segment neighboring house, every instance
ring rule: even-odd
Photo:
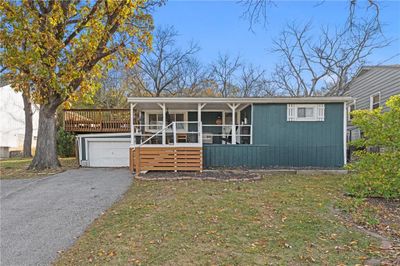
[[[25,131],[25,117],[23,101],[21,92],[16,92],[8,85],[6,86],[0,87],[0,158],[9,158],[9,151],[22,151]],[[36,144],[38,125],[39,112],[35,106],[33,106],[33,138],[32,145],[35,149]]]
[[[365,66],[360,69],[349,84],[349,88],[345,95],[354,98],[353,103],[348,104],[348,124],[347,133],[348,141],[359,139],[361,134],[360,130],[351,124],[351,117],[350,112],[354,110],[369,109],[371,110],[382,106],[384,112],[387,110],[386,101],[392,96],[400,93],[400,65],[384,65],[380,66]]]
[[[240,167],[249,168],[286,168],[290,167],[341,168],[346,162],[346,103],[353,100],[349,97],[307,97],[291,98],[287,97],[267,98],[172,98],[141,97],[137,98],[128,98],[132,110],[65,110],[65,127],[67,131],[92,133],[77,135],[80,165],[92,167],[130,166],[132,171],[164,170],[181,171],[200,171],[206,168],[216,168],[223,167],[236,168]],[[120,132],[106,134],[103,132]]]

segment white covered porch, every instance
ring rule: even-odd
[[[131,114],[131,147],[146,146],[150,146],[154,147],[161,146],[202,147],[203,144],[252,144],[252,102],[243,99],[211,98],[141,98],[129,98]]]

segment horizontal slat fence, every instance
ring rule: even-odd
[[[123,132],[130,132],[130,109],[74,109],[72,110],[64,110],[64,127],[66,131],[73,132],[100,132],[104,133]]]
[[[201,147],[147,147],[144,146],[130,149],[130,171],[135,171],[137,175],[142,171],[202,171],[203,167],[202,154],[203,152]]]

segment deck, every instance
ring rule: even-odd
[[[71,132],[82,133],[121,133],[130,132],[130,109],[71,109],[69,110],[64,110],[64,127],[65,131]]]

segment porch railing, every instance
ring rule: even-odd
[[[172,122],[165,127],[155,124],[147,124],[133,125],[133,136],[132,143],[134,146],[143,145],[160,145],[181,146],[187,144],[200,146],[202,143],[202,139],[201,122]]]
[[[72,109],[70,110],[64,110],[64,127],[66,131],[73,132],[94,132],[99,133],[130,132],[130,109]]]
[[[248,124],[240,125],[235,125],[235,134],[232,134],[232,125],[230,124],[221,125],[209,124],[202,124],[201,122],[193,121],[194,122],[186,121],[180,122],[172,122],[164,128],[159,124],[147,124],[133,125],[134,134],[133,135],[133,144],[138,145],[142,144],[151,145],[163,145],[163,135],[165,135],[165,141],[164,145],[199,144],[252,144],[252,125]]]

